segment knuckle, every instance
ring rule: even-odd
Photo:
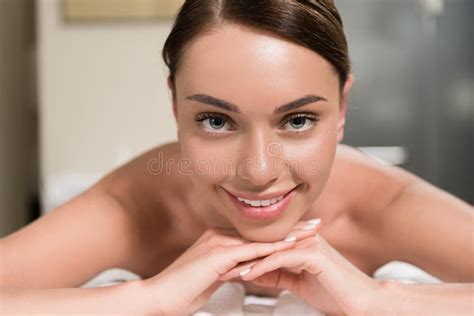
[[[208,251],[207,255],[209,255],[211,257],[221,256],[225,251],[225,247],[221,246],[214,246]]]
[[[304,266],[305,270],[306,270],[312,274],[317,275],[321,272],[320,266],[318,262],[314,259],[312,260],[310,260],[306,261]]]

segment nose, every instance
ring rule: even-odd
[[[280,171],[278,165],[281,149],[280,144],[271,140],[271,138],[262,133],[257,134],[255,133],[244,143],[241,149],[242,155],[238,170],[239,177],[245,180],[254,186],[263,187],[267,187],[277,180],[280,174]]]

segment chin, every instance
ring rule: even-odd
[[[293,219],[289,218],[282,218],[274,222],[265,225],[259,224],[252,225],[250,226],[246,225],[244,226],[241,222],[233,227],[239,232],[241,236],[247,240],[254,242],[274,242],[278,241],[283,240],[290,234],[293,229],[294,225],[298,222],[298,218]]]

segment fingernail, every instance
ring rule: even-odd
[[[320,218],[317,218],[309,220],[306,222],[309,224],[316,225],[321,223],[321,219]]]
[[[243,276],[247,274],[251,271],[251,268],[248,268],[244,270],[239,273],[241,277],[242,276]]]
[[[289,236],[285,238],[284,241],[287,242],[292,242],[296,240],[296,236]]]
[[[302,228],[301,229],[306,231],[307,230],[311,230],[315,228],[316,226],[316,224],[308,224]]]

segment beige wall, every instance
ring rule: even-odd
[[[32,2],[27,0],[0,0],[0,238],[18,229],[29,221],[29,208],[36,189],[36,134],[35,101],[33,84],[34,74],[34,18]]]
[[[172,114],[170,98],[166,85],[166,70],[161,58],[161,48],[172,26],[172,20],[143,22],[71,23],[64,22],[59,0],[37,0],[38,13],[38,49],[40,117],[41,165],[41,181],[43,205],[46,210],[55,205],[62,194],[59,190],[75,192],[77,188],[86,185],[121,163],[147,149],[176,138],[176,128]]]

